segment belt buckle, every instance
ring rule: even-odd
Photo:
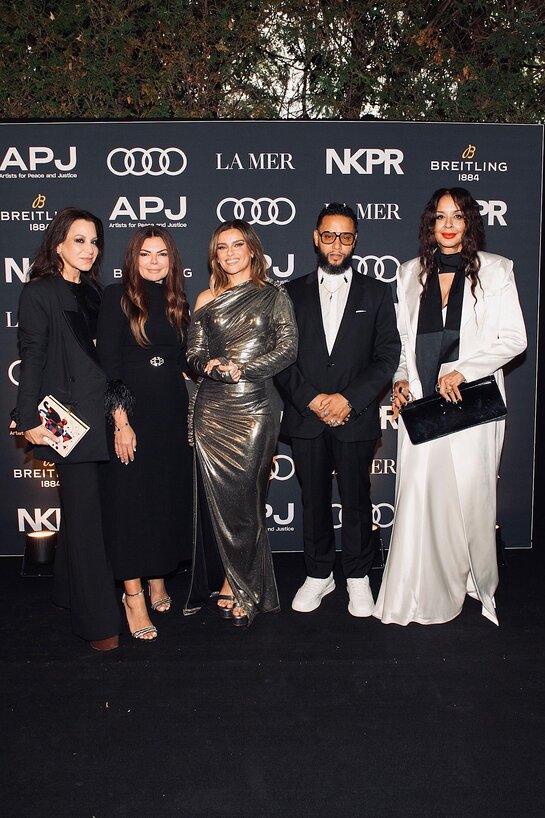
[[[161,366],[165,363],[164,358],[163,358],[159,356],[155,356],[151,358],[150,358],[149,362],[151,366],[157,367]]]

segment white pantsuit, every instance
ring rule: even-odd
[[[411,443],[401,418],[399,423],[395,514],[389,554],[374,614],[384,622],[405,625],[412,621],[427,624],[447,622],[460,613],[467,593],[481,601],[483,615],[498,625],[494,597],[498,582],[495,536],[496,510],[496,486],[505,425],[504,421],[491,422],[416,446]],[[439,376],[457,369],[469,382],[493,373],[505,398],[502,367],[526,348],[526,334],[514,279],[512,262],[500,256],[482,252],[480,258],[479,284],[472,295],[470,281],[466,278],[460,329],[459,360],[442,365]],[[424,397],[416,366],[416,342],[421,286],[418,281],[419,259],[413,259],[400,267],[398,286],[398,326],[402,343],[401,360],[393,381],[407,380],[414,399]]]

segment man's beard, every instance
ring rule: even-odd
[[[353,255],[352,253],[346,256],[340,264],[336,265],[329,263],[327,256],[323,254],[320,250],[316,248],[316,251],[318,259],[318,266],[325,272],[331,275],[339,275],[351,268]]]

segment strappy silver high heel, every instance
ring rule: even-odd
[[[172,598],[168,595],[158,600],[151,604],[151,585],[148,580],[148,588],[150,599],[151,609],[159,613],[165,613],[169,612],[172,602]],[[161,611],[159,607],[163,605],[168,605],[168,607]]]
[[[158,633],[157,628],[153,625],[138,629],[134,632],[130,631],[132,637],[144,641],[154,641],[157,637]],[[124,592],[122,596],[122,601],[127,615],[128,609],[126,603],[126,597],[136,597],[141,595],[145,592],[142,587],[140,591],[132,594]],[[156,634],[150,639],[143,639],[144,635],[154,632]],[[128,622],[128,615],[127,617],[127,624]],[[128,629],[130,630],[130,624]]]

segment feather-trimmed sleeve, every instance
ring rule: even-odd
[[[105,289],[102,299],[98,322],[97,337],[97,350],[101,364],[107,376],[107,384],[105,396],[105,413],[110,420],[114,410],[120,408],[131,414],[134,406],[134,397],[131,391],[124,383],[122,379],[122,356],[123,340],[127,327],[127,319],[121,307],[121,296],[123,291],[121,285],[113,285]]]

